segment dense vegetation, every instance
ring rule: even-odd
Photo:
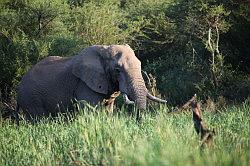
[[[204,100],[209,97],[215,101],[219,98],[224,98],[229,101],[241,101],[248,97],[250,93],[249,67],[250,61],[250,25],[249,6],[247,1],[225,0],[196,0],[190,1],[178,0],[64,0],[0,0],[0,80],[1,100],[8,100],[15,95],[15,90],[22,75],[34,64],[43,58],[50,55],[69,56],[90,45],[97,44],[121,44],[126,43],[130,44],[142,62],[143,69],[154,76],[160,93],[173,104],[181,103],[196,92]]]
[[[147,108],[143,115],[142,121],[138,124],[123,107],[118,107],[114,116],[109,116],[100,110],[91,107],[81,111],[79,115],[68,120],[60,116],[55,120],[45,119],[34,126],[22,120],[19,128],[10,120],[2,120],[0,116],[0,165],[250,165],[250,104],[249,100],[250,86],[250,8],[249,1],[228,0],[85,0],[0,0],[0,115],[3,113],[4,102],[8,103],[15,98],[17,86],[23,74],[32,66],[43,58],[51,55],[64,56],[71,56],[88,46],[96,44],[129,44],[142,62],[143,69],[149,73],[154,87],[149,87],[154,95],[160,95],[168,100],[170,105],[176,105],[182,103],[195,93],[206,105],[202,105],[205,120],[216,132],[215,140],[211,147],[206,148],[201,151],[199,138],[194,131],[190,113],[177,114],[167,113],[171,107],[154,105]]]
[[[204,113],[205,121],[216,130],[216,135],[213,144],[206,148],[200,150],[200,142],[198,137],[194,131],[190,113],[182,114],[170,114],[167,107],[157,107],[157,113],[148,113],[144,114],[142,123],[138,125],[134,119],[126,115],[123,110],[113,116],[109,116],[99,110],[84,110],[75,118],[71,122],[67,122],[60,118],[56,121],[45,120],[38,124],[32,125],[23,121],[21,125],[17,128],[13,123],[0,121],[0,165],[103,165],[188,165],[192,166],[197,165],[237,165],[248,166],[250,162],[250,104],[249,100],[239,106],[218,110],[215,112],[208,112]]]

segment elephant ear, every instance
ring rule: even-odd
[[[105,47],[97,46],[93,46],[85,49],[76,56],[73,61],[73,68],[72,72],[75,76],[79,78],[87,84],[87,86],[96,92],[103,94],[108,94],[109,82],[105,72],[102,60],[103,56],[102,54],[105,52]]]

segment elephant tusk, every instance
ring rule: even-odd
[[[147,93],[147,98],[153,101],[161,103],[167,103],[167,101],[156,97],[152,95],[149,93]]]
[[[134,104],[134,101],[129,100],[129,99],[126,93],[124,93],[122,94],[125,104]]]

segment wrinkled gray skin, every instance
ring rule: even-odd
[[[139,108],[146,109],[146,100],[148,92],[141,74],[141,63],[135,55],[133,50],[127,45],[113,45],[109,46],[101,45],[94,45],[83,50],[77,55],[66,58],[55,56],[48,57],[44,59],[31,68],[23,77],[18,90],[17,100],[18,104],[30,119],[51,114],[55,114],[61,111],[65,111],[72,104],[72,99],[85,100],[95,105],[111,95],[114,91],[120,91],[128,97],[128,100],[134,101]]]

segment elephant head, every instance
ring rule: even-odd
[[[139,108],[144,109],[146,108],[146,99],[148,98],[155,101],[165,103],[166,101],[155,97],[149,94],[142,76],[141,69],[141,63],[129,45],[113,45],[109,46],[99,45],[95,45],[85,49],[76,56],[74,62],[73,70],[73,74],[79,78],[83,81],[93,90],[101,94],[110,95],[116,91],[120,91],[123,96],[124,100],[126,104],[131,104],[135,103]]]

